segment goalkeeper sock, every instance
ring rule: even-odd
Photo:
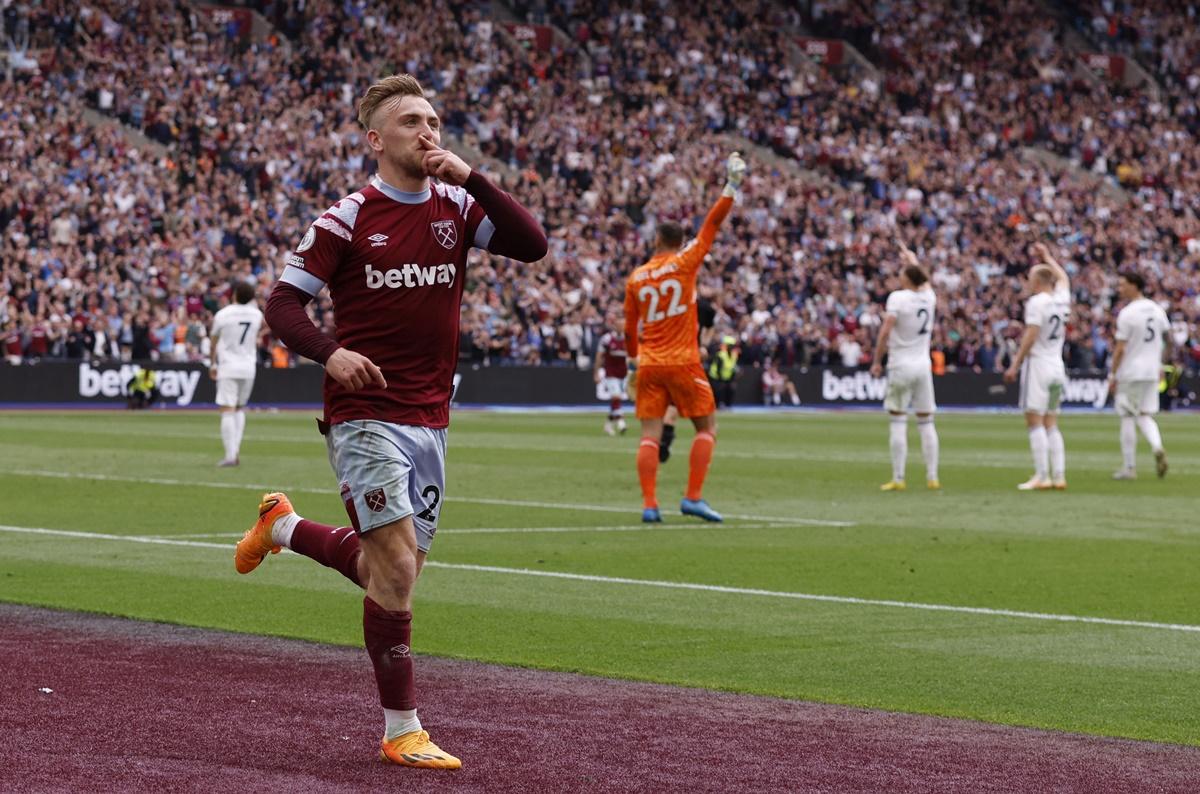
[[[685,496],[690,500],[700,500],[701,496],[703,485],[712,460],[715,443],[715,436],[709,432],[698,432],[695,437],[690,451],[689,474],[687,489]]]
[[[659,448],[659,443],[651,438],[641,438],[637,456],[637,470],[643,496],[643,508],[654,508],[658,506],[656,496],[656,488]]]

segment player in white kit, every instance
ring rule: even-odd
[[[1026,302],[1024,319],[1025,329],[1018,352],[1004,376],[1005,382],[1012,383],[1020,376],[1020,406],[1025,415],[1035,470],[1033,477],[1017,486],[1019,490],[1065,490],[1065,446],[1057,421],[1066,382],[1063,348],[1070,311],[1071,300],[1068,276],[1043,243],[1033,245],[1033,252],[1041,261],[1029,271],[1029,288],[1033,295]]]
[[[238,282],[234,289],[234,302],[224,307],[215,314],[211,331],[212,355],[210,375],[216,382],[216,400],[221,412],[221,435],[224,447],[224,457],[218,466],[238,466],[240,447],[245,425],[245,410],[253,387],[256,371],[258,342],[263,322],[263,314],[254,303],[255,287],[247,282]]]
[[[1159,406],[1157,389],[1165,354],[1169,355],[1172,344],[1169,319],[1163,308],[1144,296],[1145,280],[1138,272],[1128,272],[1119,276],[1118,295],[1127,304],[1118,315],[1109,386],[1115,393],[1115,405],[1121,421],[1120,442],[1124,466],[1112,476],[1119,481],[1136,479],[1136,433],[1139,428],[1150,445],[1155,457],[1157,474],[1160,478],[1165,476],[1168,466],[1159,428],[1154,418]]]
[[[888,382],[884,405],[890,416],[890,446],[893,472],[891,480],[880,487],[884,491],[902,491],[906,489],[905,476],[907,452],[907,414],[910,409],[916,413],[926,471],[927,487],[932,490],[940,489],[938,474],[939,441],[932,417],[936,409],[931,368],[930,341],[935,320],[936,297],[929,284],[928,276],[911,250],[900,242],[902,269],[900,275],[901,289],[890,293],[886,303],[885,316],[875,348],[871,374],[875,377],[881,376],[883,354],[888,354],[887,376]]]

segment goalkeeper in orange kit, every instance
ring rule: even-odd
[[[636,414],[641,421],[642,431],[637,457],[637,469],[643,495],[643,523],[662,522],[656,495],[656,483],[663,418],[668,405],[675,405],[682,417],[691,418],[697,432],[690,453],[688,487],[680,507],[682,513],[717,522],[723,518],[702,499],[702,489],[712,458],[716,435],[715,402],[709,382],[700,362],[696,292],[697,274],[721,224],[729,214],[746,171],[745,161],[735,151],[726,162],[727,181],[721,195],[708,214],[698,235],[684,246],[683,227],[671,222],[658,225],[653,258],[632,273],[626,282],[625,311],[625,335],[630,367],[636,367]]]

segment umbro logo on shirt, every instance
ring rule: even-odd
[[[367,238],[371,243],[371,247],[376,247],[385,246],[388,240],[388,236],[383,234],[375,234]]]

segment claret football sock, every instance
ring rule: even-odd
[[[365,587],[358,575],[358,560],[361,553],[361,546],[357,535],[352,527],[335,527],[297,517],[296,521],[286,542],[280,542],[290,549],[337,571],[360,587]],[[276,536],[279,527],[289,516],[278,520],[272,533],[274,538],[282,535]]]
[[[384,609],[368,596],[364,598],[363,628],[365,645],[373,666],[381,703],[384,709],[400,711],[415,711],[415,681],[412,655],[410,650],[412,613],[408,611],[391,611]]]

